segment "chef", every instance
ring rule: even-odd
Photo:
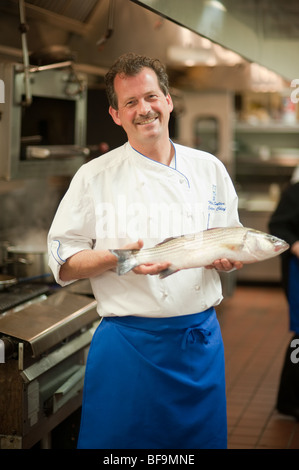
[[[206,268],[183,270],[163,279],[156,275],[168,267],[169,262],[140,266],[122,277],[115,273],[117,259],[108,249],[150,247],[168,237],[197,232],[208,228],[240,225],[237,209],[237,197],[229,176],[221,162],[210,154],[173,143],[169,138],[168,123],[173,107],[164,66],[158,60],[130,53],[120,57],[105,77],[110,115],[116,124],[123,127],[128,137],[127,143],[82,166],[74,177],[57,211],[49,233],[49,262],[58,283],[62,285],[89,277],[102,320],[93,338],[87,362],[78,448],[114,449],[225,448],[227,440],[224,359],[222,338],[214,307],[222,301],[221,283],[218,272],[242,267],[241,263],[231,263],[228,259],[217,260]]]
[[[289,310],[289,327],[293,334],[285,354],[285,357],[280,379],[277,400],[277,408],[280,413],[292,416],[299,421],[299,367],[296,355],[298,350],[294,348],[299,347],[299,292],[298,288],[299,282],[299,166],[297,166],[294,171],[289,185],[285,189],[282,194],[279,202],[269,221],[269,229],[272,234],[281,237],[289,243],[291,249],[281,255],[281,271],[282,283],[288,304]]]

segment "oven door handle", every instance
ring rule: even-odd
[[[83,365],[72,375],[54,392],[53,397],[53,414],[57,411],[64,405],[72,398],[80,392],[83,388],[84,379],[85,371],[85,365]]]

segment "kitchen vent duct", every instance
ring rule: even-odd
[[[40,11],[51,12],[76,21],[84,23],[87,23],[92,15],[97,4],[98,0],[35,0],[26,0],[26,5],[31,5],[35,9]]]

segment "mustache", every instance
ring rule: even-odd
[[[157,118],[159,115],[158,113],[150,112],[145,115],[141,115],[137,118],[134,120],[134,124],[139,124],[145,121],[146,120]]]

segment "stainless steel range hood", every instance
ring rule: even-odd
[[[299,28],[299,4],[297,0],[290,0],[286,2],[282,0],[225,0],[221,1],[209,0],[186,0],[182,2],[178,0],[131,0],[167,18],[239,54],[245,58],[264,66],[274,71],[289,80],[299,77],[298,50]]]
[[[173,76],[187,77],[187,87],[192,82],[199,88],[239,89],[248,86],[244,78],[248,61],[255,61],[277,72],[288,80],[296,78],[297,64],[297,16],[284,14],[286,6],[279,0],[272,2],[248,0],[240,2],[231,0],[223,1],[227,11],[223,15],[222,27],[217,29],[216,17],[202,17],[207,0],[145,0],[141,1],[129,0],[70,0],[66,2],[59,2],[52,0],[24,0],[28,27],[27,38],[29,51],[44,54],[56,46],[65,47],[74,58],[77,68],[92,75],[103,76],[109,66],[120,54],[130,51],[158,57],[174,72]],[[12,53],[22,59],[19,26],[18,0],[0,0],[0,57]],[[263,5],[263,18],[274,18],[274,3],[280,14],[282,26],[278,21],[272,25],[271,36],[268,28],[265,36],[262,21],[258,15],[256,4]],[[185,50],[191,59],[196,59],[199,74],[190,71],[183,62],[178,60],[180,55]],[[228,49],[227,57],[221,56],[215,48],[221,45]],[[233,68],[230,62],[235,51],[234,60],[239,60]],[[209,52],[206,47],[207,38],[211,40]]]

